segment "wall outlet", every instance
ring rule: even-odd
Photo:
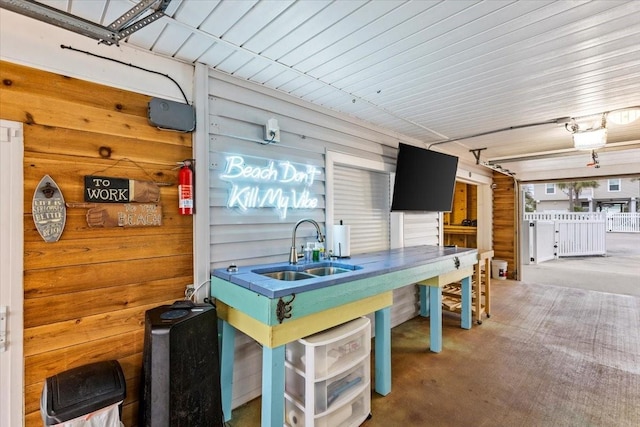
[[[276,119],[270,119],[265,126],[265,131],[264,140],[275,143],[280,142],[280,130]]]
[[[193,296],[195,292],[195,288],[194,284],[188,284],[186,285],[185,294],[185,299],[192,299]]]

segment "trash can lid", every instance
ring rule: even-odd
[[[124,400],[126,396],[126,382],[120,364],[115,360],[92,363],[68,370],[47,378],[42,391],[40,409],[44,424],[48,426],[62,423],[93,412]]]

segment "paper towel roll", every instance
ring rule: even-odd
[[[330,417],[331,425],[335,426],[339,426],[351,417],[353,411],[351,404],[348,404],[343,407],[339,409],[333,414]]]
[[[299,426],[304,425],[304,418],[301,413],[298,413],[298,412],[294,410],[290,410],[288,414],[288,423],[291,427],[295,427]]]
[[[333,225],[333,255],[341,258],[350,257],[350,225]]]

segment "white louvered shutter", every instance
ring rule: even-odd
[[[344,224],[351,226],[351,253],[355,254],[388,249],[390,240],[390,195],[389,174],[375,171],[359,169],[341,165],[335,165],[334,172],[334,223],[339,224],[341,219]]]

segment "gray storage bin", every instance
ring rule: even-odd
[[[120,364],[115,360],[92,363],[68,370],[47,378],[42,391],[40,409],[45,426],[50,426],[74,421],[78,418],[121,403],[126,396],[126,383]],[[84,425],[94,427],[112,425],[115,417],[118,426],[120,417],[119,406],[115,406],[112,410],[118,410],[118,414],[105,414],[95,417],[90,423],[91,417],[87,417],[87,421],[82,420],[64,425],[80,426]],[[104,422],[108,419],[109,423]]]

